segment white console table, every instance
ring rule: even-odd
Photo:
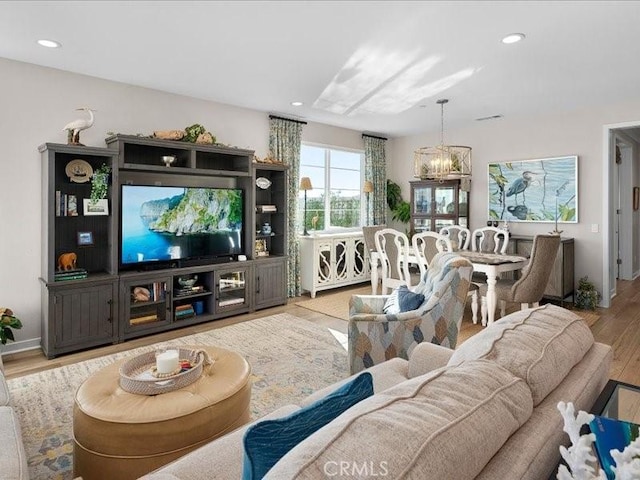
[[[301,286],[304,291],[310,292],[311,298],[315,298],[316,292],[364,282],[370,280],[370,270],[368,252],[365,246],[363,232],[354,232],[352,233],[328,234],[318,234],[307,236],[300,236],[301,280]]]

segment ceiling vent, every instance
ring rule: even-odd
[[[503,117],[503,115],[501,114],[496,114],[498,115],[494,115],[485,117],[477,118],[476,121],[482,121],[493,120],[498,119]]]

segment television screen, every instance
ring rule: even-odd
[[[123,185],[121,200],[121,262],[123,266],[150,262],[207,258],[232,255],[242,253],[243,192],[239,189],[227,189]]]

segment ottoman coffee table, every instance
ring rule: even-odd
[[[74,442],[74,476],[82,476],[84,480],[120,480],[135,479],[241,426],[250,420],[250,368],[246,360],[237,353],[222,348],[179,346],[183,348],[203,349],[215,363],[204,367],[202,375],[193,383],[180,389],[153,396],[128,393],[120,387],[119,368],[127,359],[116,362],[95,373],[80,386],[75,397],[73,422]]]

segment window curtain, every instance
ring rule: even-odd
[[[374,225],[379,225],[386,224],[386,213],[387,209],[386,196],[386,159],[385,150],[386,138],[363,135],[365,150],[365,180],[371,181],[373,185],[373,192],[370,199],[366,218],[370,219],[369,222]]]
[[[299,186],[299,171],[302,130],[304,122],[270,116],[269,147],[272,157],[289,166],[288,205],[287,217],[288,221],[288,256],[287,283],[288,297],[296,297],[301,295],[300,272],[300,266],[297,217]]]

